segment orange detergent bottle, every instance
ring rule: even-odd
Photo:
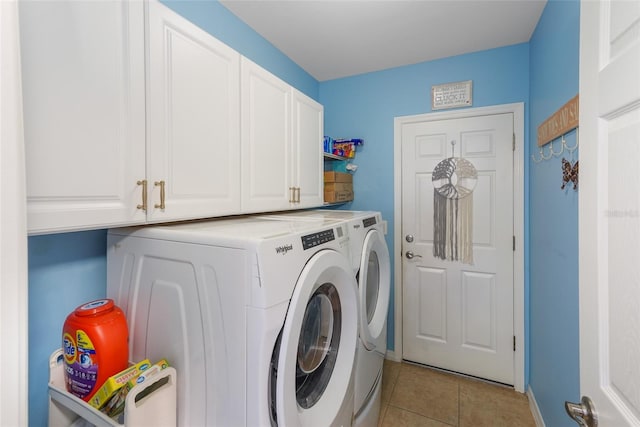
[[[123,311],[117,307],[112,299],[103,299],[89,302],[78,307],[67,317],[64,324],[62,342],[65,364],[65,381],[67,391],[85,401],[89,401],[92,396],[107,379],[128,367],[128,331],[126,319]]]

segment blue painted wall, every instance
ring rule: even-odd
[[[354,163],[360,166],[354,176],[355,200],[344,208],[358,210],[379,210],[388,222],[387,242],[391,254],[395,250],[393,242],[394,212],[394,117],[431,112],[430,90],[432,85],[450,82],[473,80],[473,107],[525,102],[525,126],[529,96],[529,44],[520,44],[513,46],[474,53],[320,83],[320,102],[325,106],[325,134],[335,137],[355,137],[365,139],[365,144],[358,149]],[[394,303],[392,298],[388,324],[388,348],[394,349]]]
[[[51,353],[61,346],[63,324],[68,314],[82,303],[106,297],[106,230],[91,231],[53,235],[33,236],[28,239],[29,301],[29,426],[46,426],[48,413],[47,386],[49,373],[48,362]]]
[[[161,2],[214,36],[218,39],[296,88],[314,99],[318,100],[318,82],[294,62],[234,15],[217,1],[205,0],[161,0]]]
[[[579,401],[578,248],[578,194],[572,187],[561,190],[562,178],[561,157],[535,163],[529,158],[530,175],[530,385],[547,426],[572,426],[576,424],[565,415],[563,404],[565,400]],[[549,0],[530,43],[531,82],[530,141],[535,142],[537,128],[542,122],[578,93],[579,59],[579,0]],[[573,147],[577,138],[573,131],[566,139],[568,146]],[[562,141],[554,141],[554,151],[559,152]],[[570,153],[565,153],[564,158],[571,159]],[[574,161],[578,159],[576,150],[574,154]],[[537,150],[532,149],[532,154],[537,154]]]

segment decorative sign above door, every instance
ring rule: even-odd
[[[436,85],[432,86],[432,110],[437,110],[460,107],[468,107],[472,106],[472,80],[465,81]]]

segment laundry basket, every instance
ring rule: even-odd
[[[176,427],[176,370],[172,367],[167,367],[153,377],[154,381],[146,382],[135,386],[127,395],[125,403],[124,424],[119,423],[77,397],[67,392],[65,387],[63,353],[60,348],[50,355],[49,366],[50,373],[49,384],[49,427],[63,427],[93,425],[97,427],[123,426],[132,427],[145,426],[162,427]]]

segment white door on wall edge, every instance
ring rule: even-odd
[[[640,256],[640,106],[640,1],[582,1],[580,29],[580,155],[579,240],[580,262],[579,267],[580,307],[580,389],[583,396],[592,400],[599,426],[640,426],[640,275],[638,271]],[[585,403],[572,407],[581,411],[589,409]],[[592,421],[586,421],[589,427],[597,425]]]
[[[2,358],[0,370],[3,386],[0,396],[0,426],[23,426],[28,424],[29,397],[28,382],[28,263],[26,214],[26,194],[21,84],[18,1],[1,1],[0,9],[0,165],[0,248],[0,351]]]
[[[507,384],[514,385],[514,192],[513,167],[514,113],[510,113],[405,123],[401,127],[402,173],[402,241],[403,359]],[[455,157],[463,157],[474,165],[478,176],[472,195],[472,237],[473,265],[434,257],[434,188],[431,174],[439,161],[452,156],[452,143]]]

